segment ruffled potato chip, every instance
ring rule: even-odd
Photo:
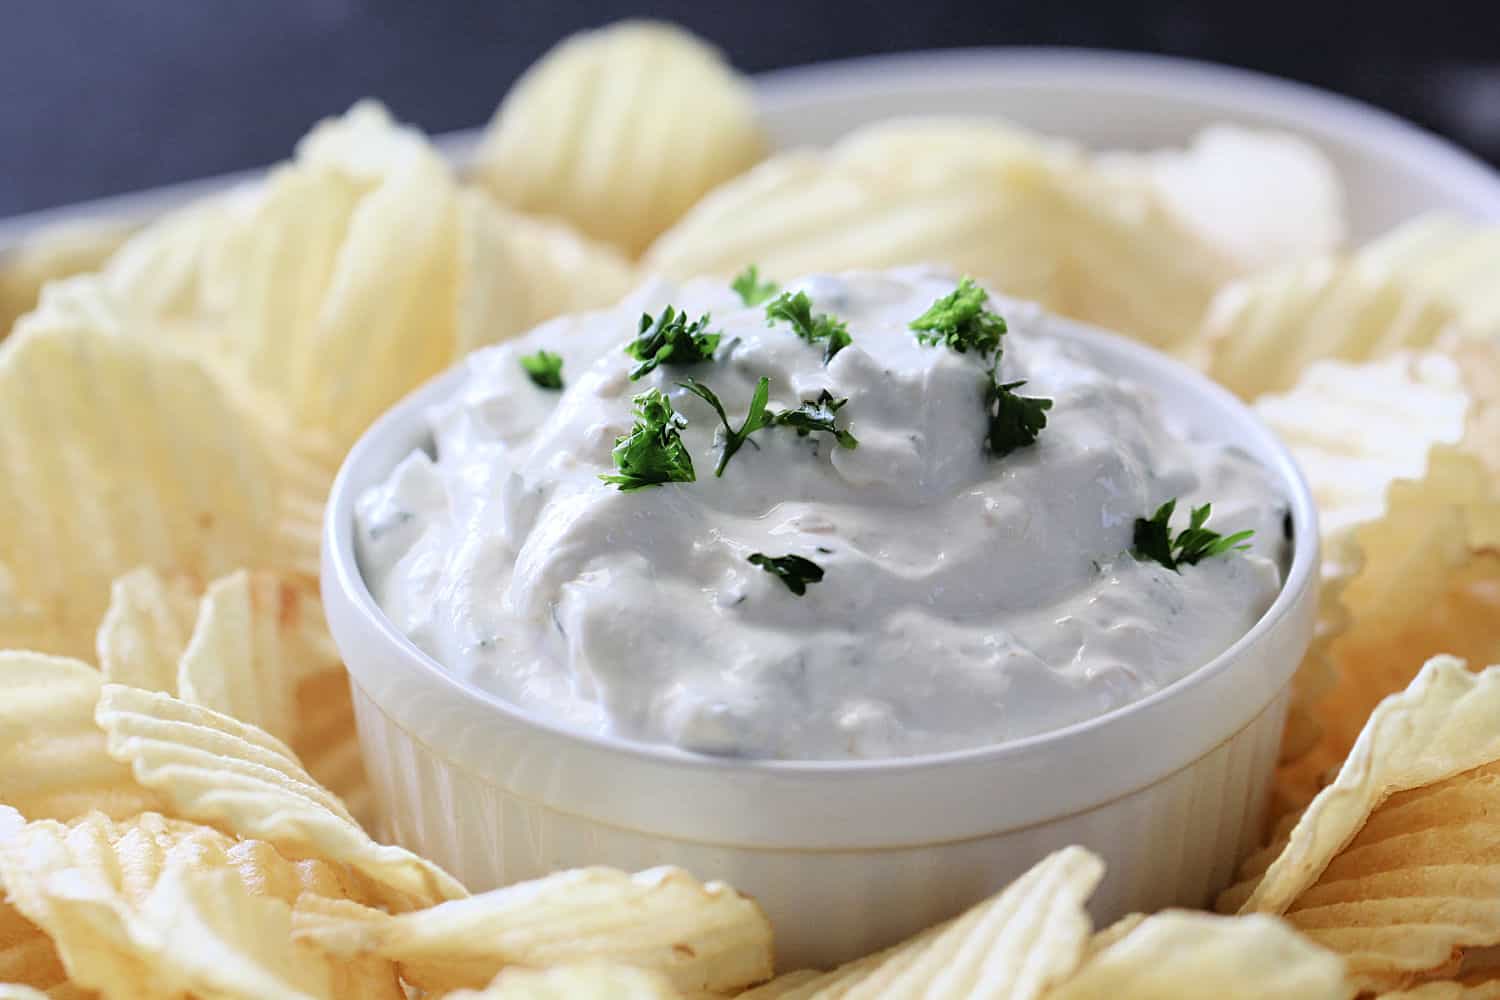
[[[359,753],[347,677],[327,630],[315,581],[263,573],[236,572],[209,585],[199,604],[195,582],[180,578],[166,579],[150,570],[139,570],[118,580],[98,640],[99,662],[106,680],[146,690],[161,691],[257,727],[289,745],[316,780],[334,792],[363,823],[371,817],[371,794]]]
[[[129,769],[108,756],[104,735],[92,721],[102,682],[98,671],[78,661],[29,653],[0,651],[0,774],[0,805],[11,806],[27,819],[69,819],[94,810],[119,818],[160,807],[160,798],[135,781]]]
[[[129,238],[137,225],[127,222],[91,220],[56,224],[28,235],[22,241],[0,254],[0,340],[4,340],[20,317],[35,308],[48,284],[71,276],[96,270]]]
[[[1223,1000],[1274,1000],[1290,996],[1306,1000],[1347,1000],[1356,993],[1340,957],[1304,939],[1282,920],[1259,915],[1239,918],[1219,917],[1198,912],[1166,910],[1131,922],[1119,932],[1111,928],[1095,936],[1106,939],[1090,946],[1088,958],[1071,978],[1047,995],[1049,1000],[1188,1000],[1209,994]]]
[[[485,988],[477,991],[459,990],[445,994],[445,1000],[677,1000],[682,997],[669,980],[657,973],[628,966],[600,964],[586,964],[539,970],[512,968],[504,970]]]
[[[370,896],[392,909],[405,910],[467,895],[461,885],[439,867],[401,848],[377,844],[363,830],[336,796],[318,784],[304,769],[290,749],[258,728],[166,695],[118,685],[104,685],[94,717],[106,734],[109,754],[131,766],[139,783],[158,792],[175,815],[218,826],[246,838],[261,839],[286,850],[348,865],[368,881]]]
[[[1057,147],[1030,145],[1005,126],[952,122],[939,126],[903,124],[858,131],[825,152],[799,151],[778,155],[709,194],[647,251],[643,267],[679,278],[705,274],[732,275],[751,262],[772,279],[818,271],[936,263],[976,276],[1009,295],[1035,300],[1058,312],[1125,332],[1162,347],[1174,347],[1193,334],[1217,285],[1234,273],[1230,263],[1177,227],[1146,184],[1109,177]]]
[[[1500,267],[1500,226],[1471,222],[1441,215],[1426,215],[1403,224],[1361,250],[1359,255],[1364,267],[1374,274],[1399,275],[1403,280],[1442,301],[1455,312],[1464,328],[1486,338],[1500,333],[1500,286],[1495,277]]]
[[[745,996],[754,1000],[775,997],[792,1000],[910,996],[1020,999],[1048,996],[1075,971],[1083,957],[1092,926],[1084,906],[1103,874],[1102,861],[1082,848],[1071,847],[1050,855],[998,894],[947,923],[931,929],[902,944],[810,979],[801,974],[780,978]]]
[[[765,148],[749,86],[711,46],[676,26],[656,22],[628,21],[572,36],[555,46],[516,83],[496,113],[473,165],[479,180],[501,200],[524,211],[562,217],[583,232],[635,255],[714,186],[744,171],[761,157]]]
[[[67,824],[41,820],[0,832],[0,876],[15,907],[50,937],[73,983],[114,997],[147,1000],[195,995],[254,1000],[362,996],[399,998],[403,996],[390,963],[365,960],[350,967],[330,961],[313,947],[293,941],[291,904],[308,893],[346,896],[349,888],[338,869],[319,861],[291,862],[264,843],[238,842],[213,829],[148,813],[118,823],[94,813]]]
[[[1466,976],[1458,979],[1429,982],[1409,989],[1389,992],[1380,994],[1381,1000],[1500,1000],[1500,979],[1491,974],[1470,977]]]
[[[585,868],[564,872],[400,916],[311,900],[298,912],[298,934],[330,953],[343,956],[376,955],[398,962],[405,981],[434,994],[458,988],[482,988],[505,966],[541,967],[602,960],[660,972],[680,990],[730,992],[767,978],[772,973],[771,928],[757,904],[720,883],[701,884],[680,869],[662,868],[631,875],[608,868]]]

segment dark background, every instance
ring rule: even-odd
[[[1346,93],[1407,116],[1500,164],[1500,1],[1373,3],[1003,2],[671,2],[649,3],[409,0],[0,0],[0,216],[271,162],[284,156],[312,122],[367,95],[382,98],[398,116],[437,132],[484,123],[510,82],[562,34],[635,13],[674,19],[715,41],[747,72],[868,53],[955,46],[1038,44],[1117,48],[1192,56],[1275,73]]]

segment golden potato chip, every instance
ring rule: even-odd
[[[1079,164],[1051,147],[1031,148],[1005,127],[949,122],[939,143],[927,141],[927,126],[877,126],[873,139],[859,130],[826,152],[799,151],[778,155],[709,194],[648,250],[644,268],[678,278],[706,274],[731,275],[752,262],[773,279],[820,271],[930,263],[944,265],[986,281],[1005,294],[1035,300],[1056,311],[1170,347],[1193,334],[1217,285],[1233,273],[1227,261],[1179,230],[1145,184],[1126,184]],[[969,132],[968,155],[957,154],[959,129]]]
[[[561,217],[583,232],[635,255],[715,185],[741,173],[763,155],[765,141],[758,126],[751,89],[713,47],[678,27],[658,22],[626,21],[598,30],[575,34],[555,46],[515,84],[494,116],[473,166],[479,180],[501,200],[524,211]]]
[[[803,988],[822,978],[825,974],[816,970],[799,970],[780,975],[766,983],[736,995],[745,1000],[777,1000],[806,995],[801,992]]]
[[[233,406],[218,384],[199,364],[165,349],[87,325],[35,327],[23,322],[23,329],[0,350],[0,507],[8,512],[0,528],[0,646],[88,656],[115,577],[141,564],[207,579],[243,566],[279,566],[298,561],[283,538],[284,501],[258,424]]]
[[[392,966],[372,963],[345,970],[310,946],[292,940],[290,902],[310,892],[343,890],[337,870],[321,862],[290,862],[267,845],[235,841],[216,830],[147,813],[118,823],[96,813],[67,824],[39,820],[0,834],[0,876],[18,910],[48,933],[74,983],[125,998],[208,996],[251,999],[347,996],[341,989],[356,981],[368,996],[402,997]]]
[[[349,865],[369,880],[372,897],[397,910],[467,895],[459,883],[437,866],[401,848],[378,844],[365,833],[337,797],[319,785],[304,769],[288,747],[257,728],[167,695],[116,685],[104,685],[94,717],[106,734],[109,755],[131,766],[139,783],[158,792],[176,815],[216,825],[247,838],[262,839],[282,849]]]
[[[459,200],[459,256],[455,350],[456,356],[513,337],[555,316],[613,305],[630,289],[636,279],[632,266],[617,250],[586,237],[553,220],[524,215],[499,205],[481,190],[465,190]]]
[[[80,662],[30,653],[0,651],[0,782],[0,804],[13,807],[26,817],[68,819],[94,809],[118,818],[159,807],[159,797],[135,781],[129,769],[109,757],[104,736],[92,719],[102,682],[98,671]]]
[[[46,934],[4,901],[4,880],[0,876],[0,983],[19,988],[25,987],[60,993],[67,982],[67,974],[55,949]],[[20,828],[23,822],[15,811],[0,805],[0,839]],[[0,998],[6,996],[0,987]]]
[[[78,274],[96,271],[128,238],[137,225],[131,222],[88,220],[55,224],[27,235],[18,243],[0,254],[0,340],[4,339],[19,318],[37,306],[43,290],[49,283]]]
[[[1224,917],[1195,912],[1166,910],[1138,920],[1123,934],[1111,934],[1109,942],[1094,949],[1072,977],[1048,994],[1048,1000],[1174,1000],[1186,1000],[1211,994],[1224,1000],[1273,1000],[1290,996],[1306,1000],[1347,1000],[1356,993],[1338,956],[1306,940],[1280,919],[1266,916]]]
[[[786,989],[778,979],[747,996],[753,1000],[772,997],[794,1000],[874,998],[902,996],[992,998],[1011,1000],[1047,996],[1077,969],[1092,928],[1084,905],[1104,873],[1099,859],[1082,848],[1069,847],[1044,859],[1000,893],[945,924],[932,928],[901,944],[811,979],[803,979]]]
[[[150,570],[140,570],[116,581],[113,600],[99,634],[99,662],[107,681],[170,694],[259,728],[288,744],[315,779],[339,796],[362,821],[370,813],[371,795],[359,752],[347,677],[327,630],[315,581],[240,571],[210,584],[199,606],[191,580],[167,580]]]
[[[1500,979],[1490,975],[1476,977],[1462,977],[1456,980],[1444,980],[1426,983],[1409,989],[1383,993],[1379,995],[1381,1000],[1500,1000]]]
[[[1248,894],[1232,889],[1220,901],[1220,907],[1243,896],[1238,912],[1281,914],[1319,878],[1336,855],[1355,837],[1377,806],[1396,792],[1419,788],[1500,758],[1500,667],[1472,674],[1461,660],[1439,656],[1426,663],[1406,691],[1386,698],[1372,714],[1334,781],[1318,794],[1290,832],[1285,847]]]
[[[679,868],[659,868],[633,875],[603,867],[572,870],[395,917],[374,910],[324,906],[314,899],[298,912],[298,935],[339,956],[376,955],[398,962],[405,981],[431,992],[483,987],[505,966],[541,967],[592,961],[612,962],[658,971],[684,991],[730,992],[767,978],[772,972],[771,927],[757,905],[721,883],[701,884]]]
[[[1166,149],[1143,154],[1113,154],[1103,158],[1105,168],[1144,176],[1173,217],[1190,232],[1247,271],[1334,251],[1346,236],[1343,188],[1334,166],[1316,146],[1291,133],[1251,129],[1231,124],[1214,124],[1200,131],[1186,149]]]
[[[1396,275],[1447,304],[1459,316],[1465,329],[1486,337],[1500,333],[1500,288],[1494,277],[1500,265],[1500,227],[1438,215],[1424,215],[1402,225],[1360,250],[1362,265],[1373,273]]]
[[[513,968],[503,970],[486,988],[477,991],[459,990],[444,995],[446,1000],[679,1000],[682,996],[667,978],[655,972],[623,965],[583,964],[540,970]]]

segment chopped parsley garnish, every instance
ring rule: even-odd
[[[799,436],[806,436],[813,432],[824,432],[834,435],[839,445],[846,449],[855,449],[859,442],[849,431],[836,427],[836,414],[848,402],[847,398],[836,399],[825,388],[816,400],[806,400],[796,409],[779,411],[772,416],[771,423],[795,428]]]
[[[1189,527],[1173,538],[1169,523],[1177,502],[1175,498],[1161,505],[1150,519],[1137,518],[1135,522],[1132,553],[1140,560],[1153,560],[1176,572],[1182,564],[1193,565],[1203,559],[1235,551],[1249,550],[1247,540],[1254,534],[1253,530],[1245,530],[1225,537],[1205,527],[1211,512],[1211,504],[1206,504],[1192,510]]]
[[[779,320],[789,323],[797,335],[810,343],[826,342],[824,357],[825,365],[841,350],[852,342],[845,323],[826,313],[813,315],[811,301],[805,292],[794,293],[784,292],[766,306],[765,313],[769,326]]]
[[[994,457],[1002,457],[1019,448],[1033,444],[1047,423],[1046,411],[1051,409],[1053,401],[1047,398],[1020,396],[1013,391],[1024,385],[1025,380],[1001,384],[997,381],[996,372],[992,369],[986,402],[990,426],[986,438],[987,448]]]
[[[715,411],[722,423],[724,433],[719,460],[715,470],[715,476],[721,476],[729,461],[748,439],[750,434],[770,424],[766,409],[769,395],[769,378],[761,377],[753,394],[746,417],[738,430],[732,427],[721,402],[713,390],[691,378],[678,384],[707,402]]]
[[[953,292],[936,300],[928,310],[909,325],[920,343],[934,346],[942,343],[960,354],[972,349],[985,358],[999,350],[1002,336],[1008,331],[1005,320],[987,308],[988,292],[966,276]]]
[[[542,349],[533,354],[521,356],[518,360],[520,365],[534,384],[544,389],[560,390],[564,387],[561,373],[564,361],[561,356]]]
[[[618,474],[599,476],[604,482],[618,486],[621,491],[630,491],[671,482],[693,482],[696,478],[690,454],[681,439],[680,430],[686,426],[686,420],[674,411],[669,399],[657,389],[653,388],[632,398],[636,422],[630,434],[617,438],[612,453]]]
[[[640,362],[629,373],[630,380],[637,380],[662,365],[686,366],[712,360],[722,334],[706,330],[711,318],[706,314],[689,324],[685,315],[668,305],[658,317],[642,314],[639,325],[638,336],[626,346],[625,351]]]
[[[761,304],[779,293],[781,287],[776,283],[768,280],[764,282],[759,281],[758,268],[754,265],[749,265],[732,280],[731,287],[740,297],[746,306],[752,307]]]
[[[758,552],[747,557],[749,562],[778,577],[794,595],[805,596],[807,584],[821,582],[825,571],[817,564],[803,557],[795,555],[788,555],[773,557]]]

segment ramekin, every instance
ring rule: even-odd
[[[606,864],[631,870],[670,862],[755,895],[774,921],[781,967],[826,966],[891,943],[990,894],[1052,849],[1082,843],[1105,858],[1109,873],[1093,903],[1097,920],[1172,904],[1202,905],[1228,881],[1240,856],[1257,840],[1284,719],[1289,681],[1310,640],[1315,618],[1318,542],[1314,503],[1289,453],[1238,399],[1195,372],[1140,345],[1074,323],[1058,335],[1082,341],[1108,368],[1157,388],[1167,409],[1207,436],[1242,446],[1271,469],[1290,507],[1295,536],[1285,585],[1263,618],[1225,653],[1163,691],[1091,721],[1008,744],[906,759],[812,762],[727,759],[567,731],[458,681],[401,635],[373,602],[356,563],[353,534],[355,500],[413,450],[431,443],[424,413],[457,390],[467,372],[462,364],[420,389],[375,423],[349,454],[330,495],[324,537],[322,588],[330,627],[352,677],[360,739],[388,837],[440,863],[475,891],[573,866]]]

